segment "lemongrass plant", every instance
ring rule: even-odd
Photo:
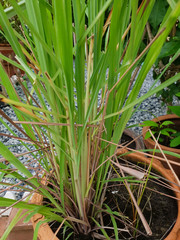
[[[103,205],[105,193],[104,188],[113,159],[116,152],[116,147],[128,121],[131,117],[134,106],[153,94],[179,79],[179,73],[161,85],[151,90],[141,98],[137,99],[139,91],[147,74],[155,62],[167,37],[180,13],[180,1],[168,0],[169,8],[160,27],[159,32],[149,44],[142,50],[142,41],[148,19],[156,0],[143,0],[140,5],[138,0],[52,0],[25,0],[17,4],[15,0],[9,0],[11,8],[4,10],[0,4],[0,25],[8,41],[14,50],[18,63],[6,58],[0,53],[0,58],[8,61],[26,72],[31,89],[21,84],[25,99],[20,98],[2,66],[0,66],[0,74],[1,80],[8,94],[8,98],[1,96],[1,101],[9,104],[17,115],[17,121],[12,120],[0,110],[1,115],[13,125],[24,137],[19,137],[6,125],[9,131],[9,137],[16,138],[27,148],[27,152],[37,161],[39,169],[34,177],[31,172],[4,144],[0,142],[0,153],[17,171],[11,171],[3,164],[2,174],[15,177],[24,183],[31,186],[31,193],[37,192],[43,195],[49,201],[49,205],[43,207],[21,202],[0,198],[0,206],[11,206],[29,209],[31,216],[38,212],[45,216],[45,221],[59,221],[64,228],[72,229],[75,233],[88,234],[99,228],[106,239],[111,239],[102,225],[100,214],[105,211],[110,213],[114,230],[115,238],[118,239],[118,231],[117,222],[121,214],[115,213]],[[23,37],[10,26],[8,18],[17,14],[21,22]],[[133,87],[129,88],[134,70],[141,64],[143,62]],[[44,175],[49,178],[47,186],[40,182]],[[29,143],[36,149],[31,154]]]

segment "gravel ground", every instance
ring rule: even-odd
[[[159,117],[157,116],[165,115],[167,111],[167,110],[166,106],[162,106],[162,103],[159,97],[158,99],[155,94],[150,97],[142,102],[137,110],[133,115],[128,124],[128,126],[141,123],[146,120],[150,120],[154,118],[154,116]],[[147,93],[148,91],[154,83],[153,75],[153,71],[151,70],[148,74],[145,80],[139,93],[138,97],[140,97]],[[141,132],[142,128],[138,127],[134,127],[132,128],[137,134],[141,134]],[[159,82],[154,86],[157,86],[161,83]]]
[[[166,114],[166,107],[162,107],[160,99],[158,98],[154,95],[149,98],[142,103],[129,122],[128,125],[132,125],[141,123],[145,120],[149,120],[155,117],[152,115],[158,116]],[[10,150],[15,153],[22,153],[27,151],[27,150],[24,146],[20,145],[19,141],[15,139],[9,139],[8,137],[4,136],[0,136],[0,141],[4,143],[7,146],[11,146]],[[139,96],[139,97],[143,95],[148,92],[149,89],[154,82],[152,75],[152,71],[150,71],[146,78],[146,79],[140,91]],[[13,110],[10,106],[5,106],[7,107],[3,107],[3,111],[13,120],[17,120]],[[0,132],[6,134],[10,133],[4,128],[4,127],[2,123],[0,121]],[[15,133],[17,133],[20,138],[21,136],[16,129],[13,128],[10,123],[9,123],[5,120],[6,124],[11,127]],[[141,133],[141,128],[139,127],[134,127],[133,129],[137,134]],[[21,89],[18,85],[16,88],[19,93],[22,98]],[[25,157],[21,157],[22,162],[25,163],[28,159]],[[10,179],[7,181],[15,183],[18,181],[15,179]],[[16,198],[20,198],[20,195],[16,193]],[[30,147],[31,151],[32,150],[34,148]],[[177,102],[174,103],[177,104]],[[0,188],[2,188],[1,185]]]

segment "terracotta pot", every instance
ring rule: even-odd
[[[59,240],[58,238],[54,236],[54,234],[48,224],[44,223],[39,227],[38,234],[38,239],[41,240],[51,240],[51,239],[55,240]],[[31,203],[39,205],[42,205],[43,197],[42,195],[38,194],[33,194],[31,201]],[[35,229],[36,225],[38,222],[43,220],[44,219],[43,215],[39,214],[35,214],[31,219],[32,224],[34,229]]]
[[[180,240],[180,187],[177,182],[172,173],[171,170],[166,169],[161,163],[160,161],[154,158],[153,161],[152,165],[155,170],[157,171],[164,177],[168,180],[169,180],[170,184],[175,191],[174,192],[177,199],[178,199],[177,204],[177,217],[176,222],[173,228],[166,238],[162,240]],[[143,155],[143,153],[134,153],[136,152],[125,155],[125,158],[131,161],[138,162],[138,163],[140,162],[150,164],[151,160],[151,158],[148,158]],[[125,149],[117,151],[119,152],[116,154],[119,155],[126,153],[127,152],[129,152]]]
[[[1,61],[2,61],[3,66],[7,73],[10,78],[12,75],[16,75],[19,76],[25,73],[21,70],[16,68],[16,67],[9,63],[3,60],[0,60]],[[13,50],[9,44],[0,44],[0,53],[14,61],[16,61],[15,56],[15,54]]]
[[[32,240],[33,238],[33,229],[32,224],[31,222],[25,223],[22,221],[26,218],[24,217],[16,224],[8,236],[6,240]],[[4,216],[0,217],[0,239],[4,233],[6,229],[9,225],[15,216],[16,216],[18,209],[14,209],[16,208],[12,209],[10,215],[8,216]],[[23,214],[27,211],[24,210],[22,214]]]
[[[157,118],[152,119],[152,121],[156,122],[170,121],[174,122],[178,131],[180,131],[180,117],[176,116],[178,115],[171,114],[169,115],[167,115],[161,116]],[[145,137],[146,132],[148,131],[149,127],[147,126],[148,127],[143,127],[142,133],[143,135],[144,143],[147,149],[154,149],[155,147],[155,143],[152,138],[144,139]],[[180,149],[167,147],[163,145],[159,144],[162,150],[167,151],[173,152],[179,154],[180,154]],[[165,154],[169,161],[170,160],[179,163],[180,163],[180,158],[176,157],[166,154]],[[172,162],[172,166],[178,176],[180,177],[180,166],[174,165]],[[162,163],[165,168],[169,168],[166,162],[164,161],[162,161]],[[161,153],[155,153],[155,157],[156,156],[164,158],[163,157]]]
[[[144,149],[144,144],[142,140],[139,136],[137,136],[135,132],[129,129],[125,129],[123,132],[122,138],[121,139],[119,143],[122,144],[128,145],[126,144],[130,143],[130,145],[127,146],[127,147],[138,150],[143,149]],[[132,145],[130,142],[132,141]],[[127,141],[126,139],[127,136]],[[124,141],[124,143],[122,142]],[[123,139],[124,137],[124,140]],[[128,142],[125,142],[126,141]]]
[[[169,235],[163,240],[180,240],[180,199],[177,203],[178,207],[177,221]],[[54,234],[48,224],[42,224],[39,229],[38,235],[39,239],[40,240],[48,240],[50,239],[59,240],[58,238],[54,236]],[[159,172],[167,179],[171,182],[176,183],[176,181],[173,176],[170,170],[165,169],[158,160],[154,160],[153,164],[153,168],[157,170]],[[137,153],[131,153],[127,155],[126,154],[126,158],[133,161],[137,162],[141,162],[149,164],[150,163],[150,159],[143,156],[143,154]],[[34,194],[32,198],[31,203],[39,205],[42,205],[43,198],[44,197],[39,194]],[[33,227],[34,229],[36,226],[36,224],[44,218],[41,214],[35,214],[31,219]],[[180,186],[179,188],[177,184],[172,184],[173,188],[177,190],[178,191],[174,193],[179,200],[180,198]],[[118,155],[125,153],[128,150],[124,149],[118,151],[117,154]]]

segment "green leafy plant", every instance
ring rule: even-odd
[[[178,131],[175,133],[174,133],[173,137],[175,138],[171,140],[170,146],[172,147],[176,147],[180,145],[180,132]],[[180,117],[180,106],[169,106],[169,109],[175,114]],[[178,97],[180,97],[180,92],[179,92],[175,95]]]
[[[30,87],[20,83],[25,98],[20,97],[0,64],[1,79],[9,97],[0,96],[2,102],[10,104],[17,117],[17,121],[12,120],[0,109],[0,114],[11,124],[12,128],[1,118],[1,122],[9,132],[5,136],[17,139],[27,150],[26,154],[37,163],[36,175],[31,174],[31,163],[23,164],[20,160],[21,154],[16,155],[10,151],[8,147],[0,142],[0,155],[13,166],[14,171],[2,164],[1,171],[4,178],[8,176],[16,177],[20,182],[29,185],[31,194],[38,191],[48,203],[41,207],[36,205],[0,198],[0,206],[23,208],[28,209],[30,214],[28,219],[36,213],[44,214],[46,222],[56,221],[61,223],[60,227],[69,233],[66,239],[73,233],[93,236],[99,228],[98,234],[103,234],[107,240],[111,237],[103,225],[102,218],[103,213],[109,214],[111,219],[115,238],[118,239],[119,230],[118,225],[121,214],[113,211],[104,203],[111,166],[115,165],[119,166],[115,159],[117,145],[128,122],[131,117],[134,106],[155,93],[163,89],[179,79],[180,72],[137,100],[137,96],[147,74],[156,60],[167,37],[180,13],[180,3],[168,2],[173,3],[168,10],[157,34],[144,50],[140,50],[145,26],[156,0],[144,0],[138,7],[138,1],[120,0],[98,0],[94,1],[78,0],[54,0],[50,1],[40,0],[25,0],[17,4],[15,0],[8,0],[12,7],[9,11],[5,11],[0,4],[0,20],[2,29],[15,54],[19,63],[13,61],[0,54],[0,58],[5,60],[25,71],[28,77]],[[13,14],[18,16],[23,30],[23,36],[13,29],[8,20]],[[132,90],[129,88],[134,70],[138,68],[143,57],[144,61],[139,72]],[[151,232],[136,203],[139,215],[149,235]],[[44,175],[46,184],[41,181]],[[38,226],[34,232],[37,236]],[[19,137],[14,128],[21,134]],[[128,220],[123,216],[124,221]],[[19,39],[23,44],[19,44]]]
[[[180,132],[175,131],[177,132],[172,135],[173,139],[170,140],[170,147],[178,147],[180,144]]]
[[[180,132],[179,132],[172,128],[172,126],[175,124],[171,121],[163,121],[162,123],[160,122],[156,122],[148,120],[149,121],[145,121],[140,125],[143,126],[149,126],[153,135],[157,138],[158,142],[164,145],[172,147],[176,147],[180,145]],[[145,139],[147,139],[151,137],[151,133],[148,131],[145,135]]]
[[[142,124],[142,126],[149,126],[151,130],[152,134],[154,134],[156,138],[157,137],[159,142],[162,143],[164,143],[164,145],[172,147],[179,147],[180,145],[180,132],[174,129],[173,126],[175,127],[173,122],[171,121],[156,122],[152,121],[144,121]],[[180,117],[180,106],[169,106],[170,111]],[[145,135],[145,139],[148,139],[150,136],[151,138],[151,133],[148,131]],[[180,92],[179,92],[175,95],[178,97],[180,97]]]
[[[156,79],[162,72],[172,57],[176,53],[179,48],[180,44],[180,27],[179,18],[177,18],[177,20],[167,38],[155,63],[153,74],[154,79]],[[150,16],[149,19],[147,26],[147,38],[151,40],[153,36],[157,33],[162,20],[164,17],[164,15],[168,8],[168,4],[166,1],[160,0],[158,0],[154,6]],[[164,105],[171,106],[174,98],[180,100],[179,96],[175,96],[180,90],[180,82],[178,81],[171,85],[164,89],[163,89],[157,93],[157,96],[160,96],[162,101],[162,105]],[[177,57],[171,65],[166,70],[161,76],[160,81],[163,82],[165,81],[176,74],[176,73],[180,71],[180,58],[178,55]],[[169,114],[170,113],[170,109],[168,109]]]

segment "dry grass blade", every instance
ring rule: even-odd
[[[155,192],[161,195],[165,195],[164,196],[177,200],[178,202],[180,199],[171,195],[169,195],[159,191],[156,191],[156,190],[152,188],[147,187],[145,188],[151,191]],[[174,191],[176,190],[172,189],[170,189]]]
[[[152,232],[143,214],[142,213],[142,212],[137,203],[128,183],[126,179],[124,181],[128,191],[135,206],[141,220],[148,235],[151,236],[152,234]],[[125,177],[123,170],[120,168],[120,171],[123,177]]]
[[[133,225],[126,216],[124,216],[121,218],[115,215],[113,217],[117,220],[124,224],[125,226],[124,232],[125,230],[125,232],[129,232],[129,229],[131,229],[138,232],[139,233],[143,236],[146,236],[146,234],[141,231],[133,226]],[[93,204],[95,208],[100,211],[108,215],[111,215],[111,213],[106,210],[101,208],[100,206],[95,204],[91,202],[92,206]],[[95,226],[93,230],[95,230],[95,231],[101,228],[97,226]]]
[[[111,160],[111,162],[121,170],[129,174],[130,175],[134,176],[135,177],[140,180],[142,180],[144,178],[145,174],[145,173],[139,171],[131,168],[129,167],[122,166],[122,165],[118,163],[120,162],[115,163],[115,162]]]
[[[21,128],[16,124],[15,124],[11,118],[9,118],[0,108],[0,115],[1,115],[9,122],[16,128],[24,135],[29,139],[31,140],[29,136],[24,132],[22,128]]]
[[[152,158],[154,156],[151,154],[143,151],[143,148],[142,150],[138,150],[127,147],[137,139],[141,137],[143,135],[140,135],[138,136],[131,141],[126,144],[127,145],[120,144],[116,144],[110,141],[108,141],[104,139],[100,138],[102,141],[106,142],[115,146],[117,146],[116,154],[119,155],[121,155],[125,153],[128,153],[128,151],[131,153],[136,153],[140,155]],[[180,163],[178,162],[176,162],[172,160],[168,160],[169,162],[170,163],[175,165],[180,166]],[[156,158],[162,161],[166,162],[167,161],[163,158],[158,156],[156,156]],[[96,138],[98,137],[97,135]]]
[[[18,189],[14,190],[12,188],[16,187],[20,187],[18,186],[25,182],[21,181],[15,184],[13,184],[9,183],[10,186],[0,191],[0,195],[2,193],[10,190],[11,191],[21,191],[22,193],[22,190],[16,190]],[[23,190],[24,192],[24,190],[28,191],[32,191],[30,190],[32,189],[26,188],[24,186],[20,188],[24,189]],[[2,184],[3,186],[4,182],[0,182],[0,184]]]
[[[68,220],[68,217],[64,218],[64,219],[54,234],[53,238],[50,240],[54,240],[56,237],[58,233],[62,227],[65,221]]]
[[[36,141],[23,138],[14,136],[8,134],[2,133],[0,133],[0,136],[4,136],[10,138],[16,139],[20,141],[23,141],[27,143],[31,143],[42,144],[40,142]]]
[[[14,121],[14,123],[19,124],[26,124],[29,125],[27,124],[36,125],[44,126],[42,125],[47,126],[45,125],[50,126],[70,126],[70,124],[66,123],[58,123],[52,122],[54,123],[50,122],[36,122],[20,121]],[[97,127],[97,125],[89,124],[87,124],[86,127]],[[75,122],[74,126],[78,127],[82,127],[85,125],[81,124],[76,124]]]

